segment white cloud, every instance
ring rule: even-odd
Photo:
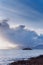
[[[5,39],[7,39],[7,41],[14,43],[15,43],[20,46],[22,47],[22,46],[26,47],[24,46],[30,46],[30,48],[33,44],[34,46],[34,38],[38,36],[37,35],[34,31],[32,31],[25,29],[25,26],[23,25],[21,25],[15,28],[16,29],[11,29],[7,23],[8,22],[3,22],[8,20],[3,20],[2,24],[1,22],[0,25],[0,35],[4,36]]]
[[[20,47],[18,48],[23,47],[33,47],[40,44],[43,44],[43,35],[39,35],[34,31],[30,31],[32,30],[25,29],[25,25],[19,25],[18,27],[14,28],[10,28],[9,24],[6,22],[8,20],[2,20],[4,21],[0,23],[0,37],[3,37],[4,38],[9,42],[14,45]],[[2,39],[2,41],[3,41],[3,40]]]

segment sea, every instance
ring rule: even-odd
[[[19,50],[11,49],[9,50],[0,50],[0,65],[9,65],[9,63],[13,63],[12,62],[24,59],[25,60],[29,58],[39,56],[39,55],[43,55],[43,50],[42,49],[38,50],[34,49],[36,50]]]

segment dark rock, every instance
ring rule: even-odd
[[[33,50],[30,48],[25,48],[22,50]]]
[[[23,60],[15,62],[14,62],[8,65],[43,65],[43,55],[41,55],[37,57],[33,57],[28,60]]]

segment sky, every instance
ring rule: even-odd
[[[6,48],[7,45],[7,48],[18,47],[16,46],[21,47],[25,46],[23,47],[27,46],[30,46],[31,48],[31,44],[34,46],[39,44],[42,43],[43,43],[42,39],[43,41],[43,0],[0,0],[0,44],[0,48]],[[4,43],[1,41],[3,40],[4,42]],[[38,39],[42,38],[41,39],[41,40]],[[2,46],[3,45],[5,46],[2,47]],[[6,32],[5,30],[6,28]],[[5,38],[4,39],[4,40],[2,39]],[[30,41],[31,39],[31,43]],[[1,44],[2,42],[2,44],[1,46]],[[19,37],[21,38],[18,38]]]

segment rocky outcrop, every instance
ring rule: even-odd
[[[30,48],[23,48],[23,50],[33,50]]]
[[[14,62],[8,65],[43,65],[43,55],[41,55],[37,57],[30,58],[30,60],[23,60],[15,62]]]

